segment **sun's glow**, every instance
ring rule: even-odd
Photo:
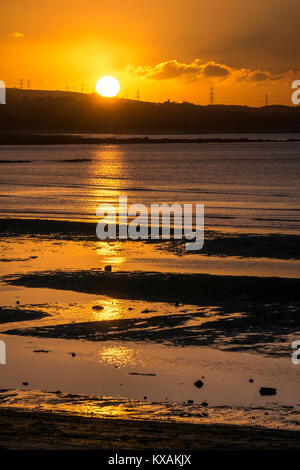
[[[120,89],[120,84],[118,80],[114,77],[110,76],[104,76],[97,81],[96,87],[97,93],[104,97],[113,97],[117,95],[119,93]]]

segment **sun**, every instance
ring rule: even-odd
[[[104,76],[97,81],[96,87],[97,93],[104,97],[113,97],[117,95],[119,93],[120,89],[120,84],[118,80],[114,77],[110,76]]]

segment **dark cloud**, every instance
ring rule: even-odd
[[[206,65],[203,70],[203,75],[207,77],[225,77],[229,75],[230,75],[231,72],[229,68],[223,65],[215,64],[211,63],[207,65]]]
[[[176,60],[172,60],[160,63],[153,66],[138,67],[136,68],[129,66],[127,67],[128,72],[134,75],[156,80],[168,80],[180,78],[188,80],[195,79],[209,79],[221,81],[230,80],[237,82],[244,82],[242,81],[253,82],[276,81],[285,78],[286,74],[273,74],[269,71],[257,69],[258,70],[252,70],[248,68],[232,68],[225,64],[222,64],[211,61],[204,63],[198,58],[189,63],[183,63]]]

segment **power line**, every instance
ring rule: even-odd
[[[215,96],[214,89],[212,86],[210,89],[209,97],[210,101],[210,105],[213,105],[214,104],[214,100]]]

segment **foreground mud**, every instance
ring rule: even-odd
[[[274,450],[278,449],[293,450],[300,449],[299,432],[248,428],[228,425],[199,425],[175,423],[164,423],[115,419],[88,418],[75,416],[65,416],[47,413],[35,413],[1,409],[0,414],[0,424],[1,430],[0,443],[1,449],[15,450],[20,449],[37,450],[54,449],[112,449],[116,450],[135,449],[193,450]]]

